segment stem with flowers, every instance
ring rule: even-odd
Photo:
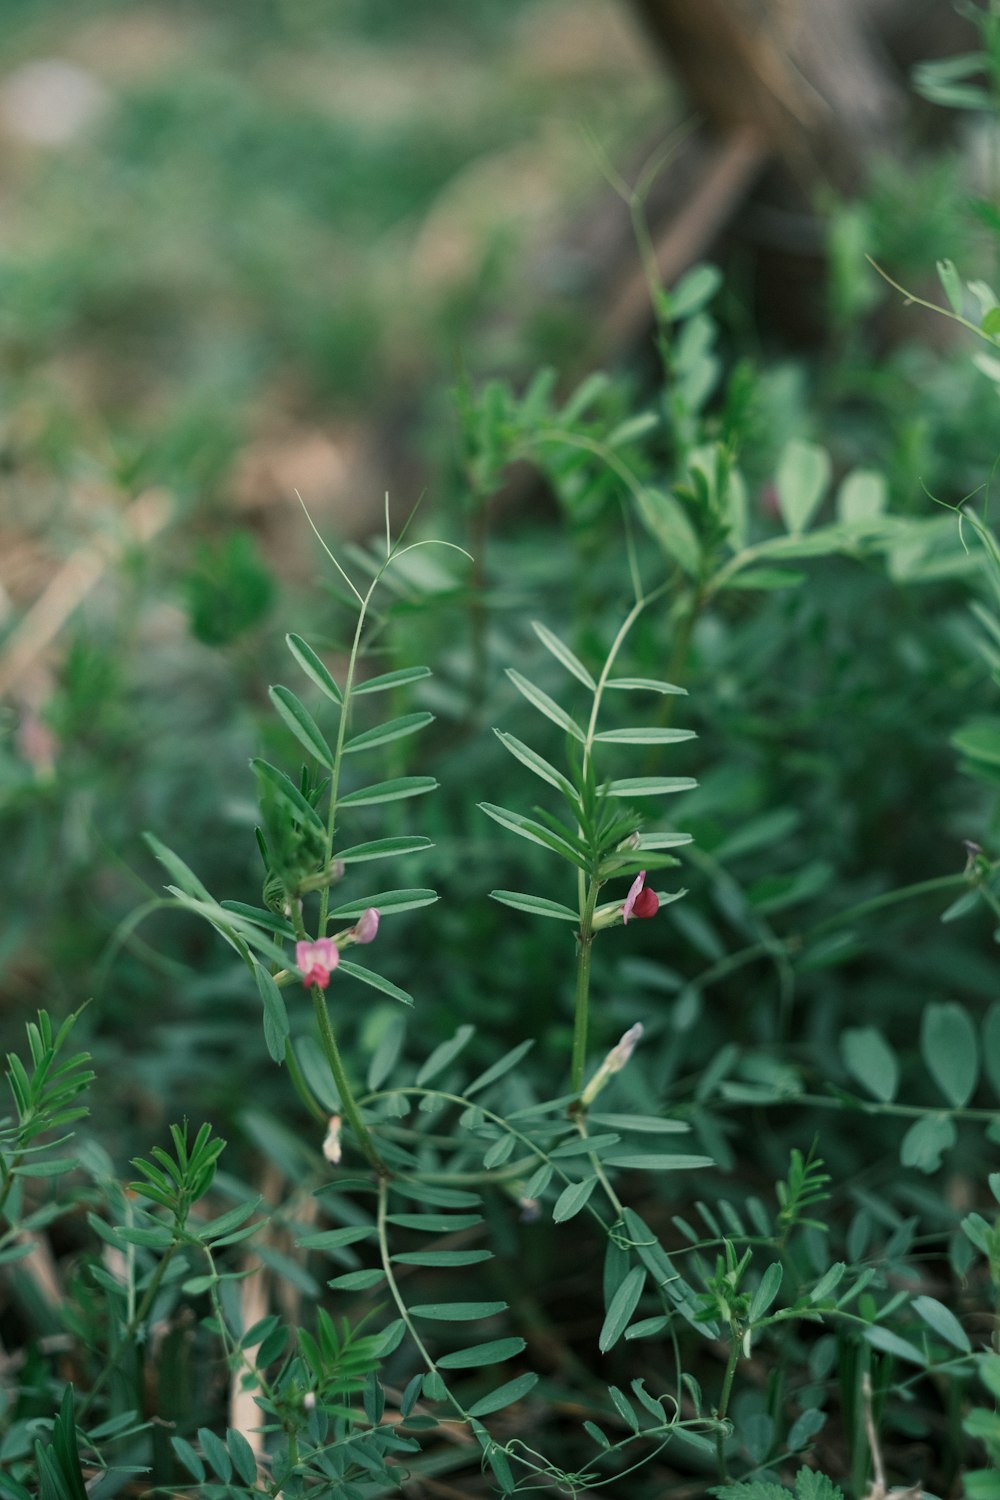
[[[539,687],[515,671],[507,672],[516,688],[540,712],[563,729],[580,748],[576,774],[566,775],[513,735],[497,730],[501,742],[520,762],[564,796],[574,819],[570,825],[544,812],[538,820],[486,802],[479,807],[506,828],[554,852],[575,866],[577,874],[577,909],[521,892],[493,891],[494,898],[517,909],[576,924],[576,979],[570,1086],[577,1099],[573,1112],[583,1112],[588,1105],[583,1093],[589,1030],[591,966],[594,937],[601,928],[655,915],[661,902],[675,899],[684,892],[659,893],[645,885],[647,869],[676,865],[676,859],[663,851],[691,841],[688,835],[669,832],[645,835],[639,832],[642,816],[618,801],[685,790],[695,785],[691,778],[650,776],[597,782],[594,764],[596,744],[603,742],[625,745],[662,745],[692,738],[692,731],[656,726],[599,731],[598,722],[607,689],[650,691],[663,695],[684,692],[670,683],[644,678],[612,677],[612,672],[630,630],[653,596],[643,595],[633,559],[634,603],[617,631],[597,679],[567,645],[537,621],[533,626],[543,645],[592,695],[586,728]],[[624,899],[598,906],[598,897],[607,880],[631,875],[633,883]]]

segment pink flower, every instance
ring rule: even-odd
[[[374,940],[378,930],[380,918],[379,910],[372,908],[367,908],[349,933],[355,943],[366,944]]]
[[[623,923],[627,924],[630,917],[643,918],[652,918],[658,910],[659,901],[655,892],[645,886],[646,871],[641,871],[631,886],[623,906],[622,913]]]
[[[301,941],[296,944],[296,965],[302,974],[306,988],[315,985],[325,990],[328,985],[331,973],[337,966],[340,960],[339,949],[331,938],[320,938],[313,942]]]

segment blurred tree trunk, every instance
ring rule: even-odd
[[[753,130],[802,189],[824,181],[847,193],[861,185],[871,155],[901,146],[909,111],[908,68],[916,56],[945,54],[968,37],[968,24],[957,18],[951,0],[631,0],[632,8],[701,119],[709,128],[724,134],[738,128]]]

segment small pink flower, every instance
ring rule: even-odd
[[[631,886],[623,906],[622,915],[623,921],[626,925],[630,917],[643,918],[652,918],[658,910],[659,902],[656,892],[645,886],[646,871],[641,871]]]
[[[372,908],[368,908],[350,931],[350,935],[355,943],[366,944],[374,940],[378,930],[380,918],[379,910]]]
[[[322,989],[326,989],[332,972],[337,966],[340,960],[339,950],[332,938],[321,938],[314,941],[301,941],[296,944],[296,965],[302,974],[306,988],[315,985]]]

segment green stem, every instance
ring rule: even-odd
[[[156,1267],[141,1302],[124,1329],[118,1348],[109,1356],[90,1389],[82,1399],[78,1416],[82,1418],[110,1377],[119,1366],[125,1354],[134,1350],[135,1337],[150,1309],[167,1269],[179,1247],[179,1242],[175,1241],[167,1250],[163,1258]]]
[[[317,1121],[325,1123],[327,1117],[307,1085],[296,1057],[290,1041],[286,1045],[285,1062],[288,1071],[288,1075],[297,1094],[309,1112]]]
[[[739,1357],[741,1340],[739,1329],[735,1324],[730,1324],[730,1349],[716,1416],[721,1424],[725,1420]],[[724,1427],[720,1427],[716,1437],[718,1461],[721,1478],[726,1481],[729,1477],[728,1465],[725,1453],[725,1446],[727,1434]]]
[[[388,1169],[378,1153],[370,1132],[364,1122],[348,1081],[329,1016],[323,991],[315,984],[312,988],[312,998],[320,1035],[321,1044],[338,1093],[343,1111],[352,1127],[359,1147],[379,1177],[385,1179],[388,1175]]]
[[[594,937],[593,922],[598,886],[597,880],[591,877],[587,886],[577,943],[577,981],[572,1054],[571,1087],[574,1093],[579,1094],[583,1088],[587,1049],[591,958]]]

